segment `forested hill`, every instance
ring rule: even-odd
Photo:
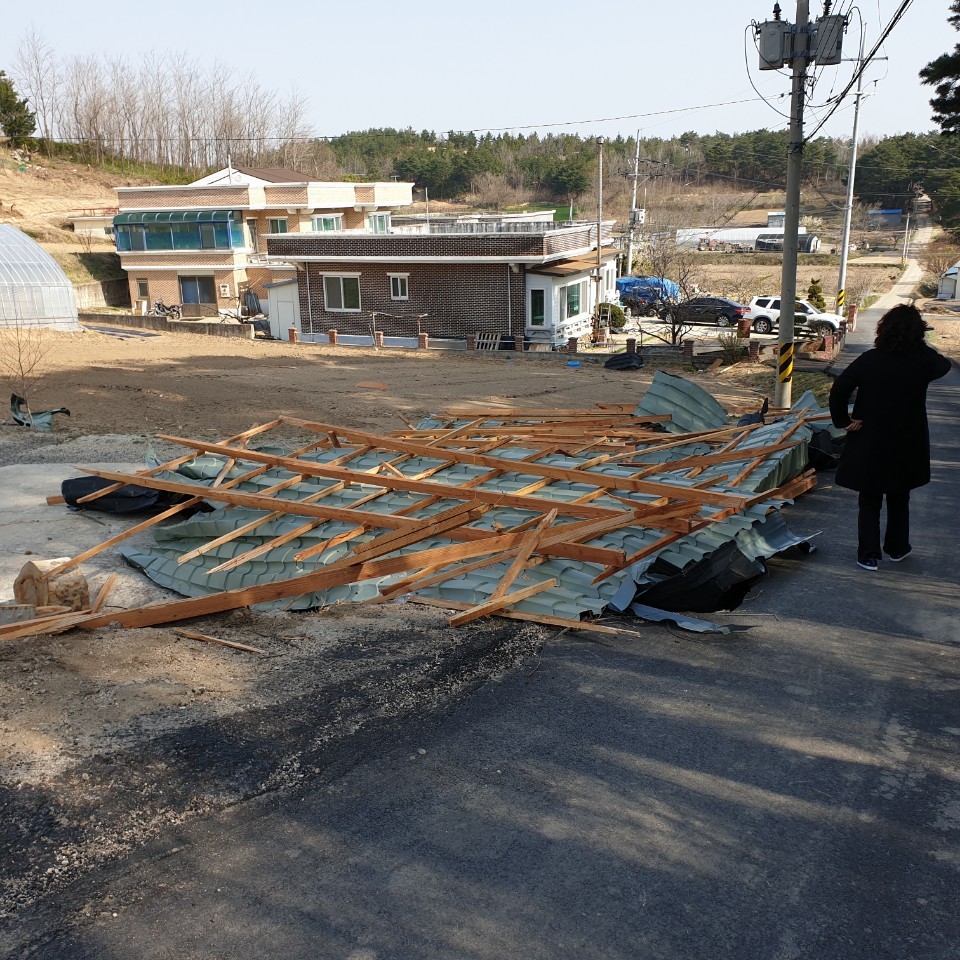
[[[383,179],[397,177],[427,188],[431,197],[450,198],[472,193],[512,191],[563,200],[592,192],[597,170],[597,140],[569,134],[548,135],[448,133],[444,135],[386,128],[352,132],[327,141],[341,171],[350,177]],[[784,187],[787,131],[758,130],[744,133],[700,135],[692,131],[670,139],[649,138],[640,140],[641,174],[681,184],[711,185],[756,192]],[[960,138],[931,133],[866,139],[861,143],[856,186],[857,197],[866,204],[906,209],[918,193],[927,192],[945,226],[960,229]],[[805,183],[816,188],[846,186],[851,145],[844,140],[819,138],[804,145]],[[619,180],[633,168],[637,141],[621,136],[604,142],[605,180]]]
[[[596,178],[597,140],[570,134],[548,135],[450,133],[439,135],[433,132],[384,128],[348,133],[327,141],[339,164],[346,174],[367,178],[385,178],[395,176],[428,188],[431,196],[451,198],[475,190],[477,179],[483,175],[505,178],[509,186],[520,191],[543,191],[558,197],[586,193]],[[700,135],[692,131],[671,139],[641,138],[640,149],[643,172],[703,184],[709,180],[721,180],[736,188],[775,189],[783,185],[787,140],[786,131],[759,130],[746,133]],[[820,138],[807,145],[806,154],[810,178],[820,185],[845,178],[850,148],[844,141]],[[636,139],[619,136],[604,142],[605,163],[615,177],[632,169],[636,148]]]

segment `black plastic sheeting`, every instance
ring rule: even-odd
[[[133,485],[125,485],[110,493],[84,504],[78,504],[79,499],[116,484],[112,481],[94,475],[63,480],[61,487],[61,493],[67,504],[71,506],[119,515],[160,510],[189,499],[186,495],[174,493]]]
[[[735,542],[729,541],[715,551],[681,570],[661,557],[647,570],[647,577],[665,577],[654,584],[641,586],[634,597],[634,602],[672,612],[688,611],[701,613],[737,609],[754,583],[766,573],[766,567],[761,560],[752,560],[739,550]]]
[[[638,370],[642,368],[644,364],[643,359],[635,352],[625,352],[612,355],[603,365],[607,369],[622,371]]]

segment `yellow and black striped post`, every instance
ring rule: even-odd
[[[778,361],[778,382],[782,385],[786,385],[792,383],[794,360],[794,343],[790,342],[781,346]]]
[[[845,289],[841,288],[838,292],[836,300],[836,312],[841,315],[843,315],[845,303]]]

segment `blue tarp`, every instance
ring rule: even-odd
[[[616,279],[617,289],[622,299],[667,300],[678,300],[680,296],[680,288],[675,282],[663,277],[638,277],[629,276]]]

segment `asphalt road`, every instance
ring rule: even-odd
[[[785,511],[794,532],[821,532],[813,555],[780,559],[740,609],[716,618],[747,629],[724,636],[689,635],[663,626],[647,626],[638,641],[610,644],[558,637],[533,661],[442,712],[408,720],[360,746],[351,763],[320,771],[305,787],[252,800],[164,836],[149,849],[85,879],[42,919],[24,918],[21,955],[62,960],[152,958],[339,958],[370,960],[621,958],[767,960],[955,960],[960,949],[960,650],[957,527],[960,442],[957,370],[930,389],[934,481],[913,499],[913,556],[872,575],[854,565],[855,496],[823,478],[819,490]]]

